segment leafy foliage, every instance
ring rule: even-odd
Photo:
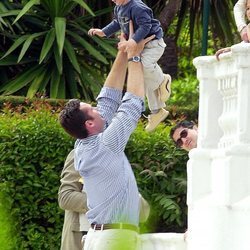
[[[59,98],[80,97],[89,100],[93,100],[103,81],[103,77],[110,66],[110,60],[116,55],[116,50],[112,44],[112,40],[106,41],[97,37],[90,38],[87,34],[89,27],[89,19],[95,15],[84,0],[71,0],[51,1],[47,0],[15,1],[2,0],[0,4],[0,53],[1,57],[0,62],[0,70],[4,76],[0,84],[0,92],[5,95],[16,94],[20,94],[32,97],[37,93],[44,93],[53,98]]]
[[[184,107],[182,106],[188,107],[192,110],[198,109],[199,94],[198,81],[193,75],[189,75],[191,76],[186,76],[185,78],[181,78],[177,80],[174,80],[172,84],[172,92],[171,97],[168,101],[168,105],[173,106]]]
[[[186,204],[186,171],[187,153],[176,149],[169,137],[169,133],[170,127],[159,126],[154,133],[146,133],[144,129],[144,124],[140,123],[136,130],[132,135],[126,149],[126,153],[134,169],[138,185],[142,194],[150,203],[152,211],[151,218],[149,221],[149,231],[183,231],[186,226],[186,217],[187,213]]]
[[[6,185],[6,183],[1,183],[0,186],[0,229],[1,227],[0,234],[0,243],[1,249],[7,250],[11,250],[15,249],[16,243],[17,238],[16,237],[17,230],[13,225],[13,219],[10,214],[12,199],[5,194],[2,190],[4,190]]]
[[[59,124],[53,110],[46,107],[42,107],[37,105],[27,109],[25,113],[16,113],[10,112],[6,109],[1,115],[0,124],[0,180],[3,184],[1,190],[13,203],[9,212],[13,219],[15,218],[13,226],[19,229],[17,243],[18,249],[59,249],[60,239],[62,227],[63,213],[59,208],[57,202],[57,193],[60,182],[59,181],[61,171],[65,157],[73,145],[73,141],[64,133]]]

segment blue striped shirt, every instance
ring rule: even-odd
[[[112,88],[103,87],[97,99],[97,107],[99,112],[106,122],[104,132],[76,141],[75,146],[75,167],[84,179],[84,186],[87,194],[89,211],[87,212],[87,216],[90,223],[102,224],[113,223],[129,223],[137,225],[139,221],[139,194],[135,178],[130,164],[124,152],[128,139],[135,128],[143,110],[143,99],[127,92],[122,99],[122,92]]]

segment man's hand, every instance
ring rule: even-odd
[[[127,47],[127,51],[128,58],[132,58],[131,57],[140,55],[142,51],[144,48],[145,44],[154,39],[155,35],[153,35],[149,37],[142,40],[135,46],[133,46]],[[136,45],[136,43],[132,38],[132,37],[134,33],[133,25],[132,21],[130,21],[129,28],[130,33],[129,34],[129,40],[127,42],[131,40],[133,40]],[[122,44],[127,41],[126,40],[125,34],[122,33],[120,37],[120,42],[119,42],[118,47],[119,49],[119,44]]]
[[[128,41],[120,41],[118,44],[118,49],[121,51],[125,52],[127,51],[135,48],[137,44],[133,39],[129,39]]]
[[[100,37],[104,37],[105,35],[103,31],[100,29],[92,28],[88,31],[88,35],[92,36],[96,35]]]

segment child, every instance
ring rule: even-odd
[[[250,34],[249,29],[246,23],[246,17],[248,21],[249,19],[250,21],[250,1],[248,0],[238,0],[234,7],[234,15],[237,28],[240,33],[241,37],[243,41],[248,42],[250,41]],[[248,34],[249,32],[249,36]]]
[[[249,22],[250,20],[250,0],[240,0],[235,4],[234,8],[234,12],[235,20],[239,33],[240,32],[243,42],[250,42],[250,24],[247,25],[246,22],[246,18]],[[220,54],[224,53],[229,52],[231,51],[231,47],[227,47],[225,48],[219,49],[215,54],[216,57],[218,61],[219,59]]]
[[[134,46],[144,38],[154,34],[155,35],[155,39],[146,44],[143,51],[139,57],[128,59],[131,61],[141,60],[144,67],[144,73],[145,91],[151,113],[148,118],[148,123],[146,127],[146,131],[153,131],[161,121],[162,121],[168,116],[169,112],[164,109],[165,103],[168,99],[171,92],[170,88],[171,84],[171,79],[170,75],[164,74],[157,63],[164,51],[166,46],[163,39],[163,32],[159,21],[153,18],[153,13],[151,9],[140,0],[112,0],[116,5],[114,9],[114,19],[112,22],[102,29],[93,28],[88,31],[88,34],[92,36],[97,35],[101,37],[108,37],[120,30],[128,37],[129,31],[129,21],[132,20],[135,33],[128,41],[119,44],[119,49],[126,51],[126,48]]]

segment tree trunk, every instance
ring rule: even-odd
[[[159,61],[159,63],[161,66],[164,73],[166,73],[170,74],[173,78],[177,77],[178,66],[178,62],[177,47],[176,41],[173,36],[165,36],[164,40],[167,46],[163,55]],[[159,19],[162,25],[163,31],[165,34],[173,20],[178,12],[179,11],[182,0],[169,0],[159,15],[158,19]]]
[[[176,78],[177,77],[178,67],[178,62],[177,47],[176,42],[174,36],[166,36],[164,39],[164,40],[166,44],[167,45],[163,55],[162,56],[159,61],[159,65],[160,65],[164,73],[170,74],[172,78]]]
[[[173,20],[178,12],[179,11],[182,0],[171,0],[167,1],[165,6],[161,12],[160,13],[158,18],[161,23],[162,27],[164,32],[166,32],[168,28],[173,21]]]

